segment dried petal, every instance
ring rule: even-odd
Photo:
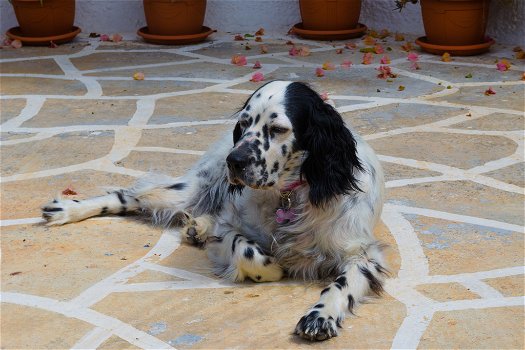
[[[4,38],[3,42],[3,46],[11,46],[12,40],[6,37],[7,38]]]
[[[411,42],[406,42],[405,44],[401,46],[401,49],[404,51],[408,52],[414,49],[413,48],[413,47]]]
[[[111,41],[117,43],[121,41],[122,41],[123,38],[120,34],[116,33],[111,36]]]
[[[317,77],[323,77],[325,75],[323,69],[318,67],[317,69],[316,67],[315,73]]]
[[[451,55],[447,52],[446,52],[442,55],[441,60],[441,61],[445,62],[449,62],[452,61]]]
[[[465,78],[472,78],[473,77],[472,73],[469,73],[465,75]]]
[[[264,54],[268,53],[268,47],[265,45],[260,45],[260,51],[263,55]]]
[[[299,54],[299,50],[294,46],[292,46],[289,51],[289,55],[292,56],[297,56]]]
[[[289,39],[286,43],[286,45],[296,45],[290,40]]]
[[[495,95],[496,93],[490,86],[489,89],[488,89],[483,93],[487,96],[491,95]]]
[[[62,195],[67,195],[65,196],[73,195],[77,195],[77,191],[76,193],[71,187],[70,185],[69,187],[68,187],[64,190],[62,191]]]
[[[371,36],[366,36],[363,40],[363,42],[366,44],[364,45],[372,46],[376,44],[376,40]]]
[[[245,45],[245,50],[251,50],[251,46],[248,44]]]
[[[513,52],[518,52],[523,51],[521,47],[519,46],[517,46],[513,48]]]
[[[518,51],[517,53],[516,51],[515,58],[518,59],[525,59],[525,51]]]
[[[405,86],[401,85],[398,87],[398,91],[404,91],[405,90]]]
[[[255,82],[259,82],[264,80],[264,76],[263,73],[259,72],[255,73],[254,73],[251,78],[250,81]]]
[[[256,60],[252,68],[257,69],[261,68],[262,66],[259,60]]]
[[[377,76],[378,78],[383,79],[391,78],[395,78],[398,76],[392,72],[390,67],[388,66],[381,66],[377,68],[376,68],[379,72],[379,74]]]
[[[506,59],[502,59],[495,65],[497,66],[497,70],[502,71],[506,71],[511,67],[511,63],[507,60]]]
[[[311,55],[310,54],[310,50],[309,48],[305,46],[301,46],[300,48],[299,46],[298,55],[304,57]]]
[[[133,79],[136,80],[144,80],[144,76],[145,77],[143,72],[135,72],[133,75]]]
[[[328,61],[327,61],[323,63],[322,68],[324,70],[335,70],[336,67],[335,66],[332,62]]]
[[[399,33],[396,33],[394,37],[394,40],[397,41],[404,41],[405,39],[404,35]]]
[[[245,40],[244,37],[239,34],[238,34],[234,36],[234,41],[243,41]]]
[[[16,39],[12,41],[10,45],[11,45],[12,48],[18,49],[22,47],[22,42],[20,40]]]
[[[258,35],[255,39],[255,42],[262,42],[262,38],[259,36]]]
[[[417,62],[419,58],[418,54],[413,52],[410,52],[407,57],[408,60],[412,62]]]
[[[100,41],[106,42],[104,41],[110,41],[110,39],[108,35],[107,34],[104,34],[100,35]]]
[[[342,54],[343,53],[343,49],[339,48],[340,49],[336,49],[335,53],[336,51],[336,54]]]
[[[391,62],[390,57],[388,55],[384,55],[380,60],[380,63],[383,64],[390,64]]]
[[[372,53],[366,53],[363,55],[362,64],[363,64],[367,65],[372,63],[373,57]]]
[[[262,28],[258,28],[260,29],[256,31],[255,35],[257,36],[261,36],[265,34],[265,32],[264,28],[260,27]]]
[[[240,55],[233,55],[231,61],[231,63],[236,65],[239,66],[243,66],[247,64],[247,61],[246,56]]]
[[[380,45],[375,45],[374,47],[374,51],[376,54],[380,54],[384,53],[384,50],[382,46]]]

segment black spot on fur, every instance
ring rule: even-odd
[[[321,295],[325,294],[326,293],[330,290],[330,287],[326,287],[328,288],[323,289],[320,294]]]
[[[276,183],[273,181],[271,181],[267,183],[267,186],[270,187],[274,185]]]
[[[260,247],[257,246],[255,247],[257,251],[259,254],[264,256],[264,253]]]
[[[79,203],[79,200],[75,200],[74,198],[73,202]]]
[[[252,248],[251,247],[247,247],[245,250],[244,255],[248,260],[252,260],[254,256],[254,252]]]
[[[56,203],[55,204],[59,202],[55,199],[52,201],[52,203]]]
[[[263,266],[267,266],[271,264],[272,262],[270,258],[268,257],[267,256],[264,262],[263,261]]]
[[[273,113],[270,115],[270,119],[274,119],[278,117],[277,113]]]
[[[348,308],[351,313],[353,313],[353,309],[355,304],[355,301],[352,295],[350,294],[348,294]]]
[[[206,178],[210,176],[209,170],[205,169],[201,169],[203,170],[200,170],[197,174],[198,177],[202,177]]]
[[[260,114],[257,114],[256,118],[255,119],[255,124],[254,122],[255,126],[260,120],[260,116],[261,118]]]
[[[339,285],[343,288],[347,286],[347,280],[345,276],[340,276],[335,280],[336,286]],[[341,289],[340,287],[339,289]]]
[[[301,175],[310,185],[309,199],[314,206],[322,206],[326,204],[338,195],[348,194],[360,190],[358,185],[357,172],[364,170],[357,155],[356,141],[340,115],[333,107],[325,103],[316,92],[304,83],[295,82],[288,85],[285,95],[285,105],[286,113],[292,122],[294,133],[297,139],[297,148],[308,152],[308,156],[301,165]]]
[[[176,183],[168,187],[167,188],[167,189],[174,190],[181,190],[185,188],[186,188],[187,184],[185,183]]]
[[[369,285],[370,289],[376,294],[380,295],[383,291],[383,289],[382,282],[377,279],[368,268],[363,266],[359,266],[359,269],[362,274],[367,278]]]
[[[262,277],[260,275],[256,275],[255,278],[257,281],[260,281]]]
[[[50,212],[56,212],[63,211],[63,208],[57,208],[45,207],[44,206],[43,211]]]
[[[121,206],[119,213],[116,215],[123,216],[127,214],[127,207],[123,205],[124,206]]]
[[[272,99],[273,95],[270,95],[268,99],[270,99],[268,100]]]
[[[312,308],[323,308],[324,306],[324,304],[320,303],[318,304],[317,304]]]
[[[104,206],[101,210],[101,211],[100,215],[104,215],[108,213],[108,207]]]
[[[258,98],[262,97],[261,96],[261,93],[259,93],[261,92],[257,93],[255,97]]]
[[[243,112],[241,116],[241,119],[247,119],[249,117],[249,113]]]
[[[281,150],[282,157],[283,155],[284,157],[287,153],[287,149],[288,151],[287,145],[282,145]]]
[[[124,197],[123,193],[120,191],[116,191],[118,192],[115,192],[121,204],[123,204],[123,205],[127,203],[127,202]]]
[[[277,161],[275,161],[272,168],[271,172],[272,174],[277,172],[279,168],[279,162]]]
[[[269,137],[268,126],[266,125],[264,125],[262,129],[263,133],[263,146],[266,151],[269,149]]]
[[[251,107],[252,106],[248,104],[246,107],[246,110],[249,111],[250,111]]]
[[[234,238],[232,242],[232,253],[235,252],[236,246],[238,239],[240,239],[242,236],[240,234],[236,234],[234,237]]]

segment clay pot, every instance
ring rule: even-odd
[[[485,31],[487,23],[489,6],[490,0],[421,0],[421,5],[423,21],[427,39],[429,43],[437,45],[467,45],[480,44],[485,41]]]
[[[329,31],[353,29],[357,27],[361,8],[361,0],[301,0],[299,2],[303,28],[307,30]]]
[[[75,15],[75,0],[41,0],[12,0],[12,4],[19,26],[20,33],[24,36],[29,37],[47,37],[60,35],[70,33],[73,27]]]
[[[196,34],[201,32],[206,10],[206,0],[145,0],[143,1],[146,20],[149,33],[156,35],[183,35]]]

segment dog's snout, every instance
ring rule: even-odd
[[[236,151],[232,151],[228,156],[226,160],[227,162],[228,167],[232,172],[236,174],[240,174],[246,167],[248,163],[248,157],[242,152]]]

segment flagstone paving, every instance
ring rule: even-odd
[[[293,37],[263,38],[263,43],[233,41],[233,35],[216,33],[207,42],[191,46],[156,46],[137,41],[106,43],[84,37],[56,48],[0,49],[1,193],[1,349],[72,348],[130,349],[141,348],[221,349],[334,348],[524,348],[524,101],[523,60],[516,60],[511,46],[495,45],[489,54],[443,62],[437,57],[419,52],[418,70],[414,69],[401,45],[390,37],[380,42],[391,59],[390,67],[397,77],[386,80],[377,78],[380,53],[369,66],[361,63],[363,42],[356,38],[357,49],[344,48],[345,42],[314,42]],[[184,173],[212,143],[233,128],[232,117],[252,91],[264,83],[250,83],[254,61],[260,60],[265,79],[305,80],[320,92],[328,92],[346,122],[367,140],[377,152],[386,172],[387,197],[381,222],[375,229],[376,236],[390,246],[387,256],[391,272],[384,297],[371,300],[345,321],[338,337],[323,343],[308,343],[291,335],[296,322],[324,286],[320,284],[286,280],[269,284],[232,284],[214,277],[204,251],[182,244],[178,231],[155,228],[144,216],[96,218],[60,227],[45,227],[39,217],[39,207],[69,186],[82,198],[103,193],[107,188],[126,187],[150,170],[178,176]],[[310,48],[310,56],[289,56],[288,39]],[[513,66],[506,73],[496,70],[495,59],[508,58]],[[248,65],[240,68],[229,61],[234,54],[248,55]],[[328,60],[337,66],[316,78],[315,70]],[[145,81],[132,80],[134,72],[144,72]],[[349,69],[340,66],[344,59],[354,62]],[[491,86],[497,95],[483,94]],[[261,53],[261,44],[267,45],[268,53]]]

